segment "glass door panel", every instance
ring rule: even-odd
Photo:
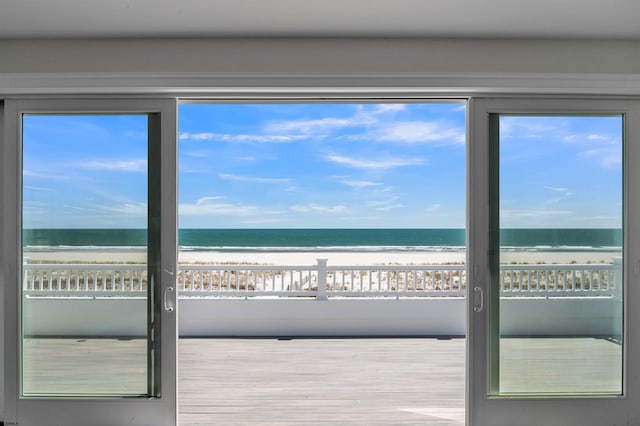
[[[131,396],[152,394],[149,388],[150,369],[148,324],[147,221],[148,187],[147,165],[148,151],[148,117],[144,115],[24,115],[23,120],[23,192],[23,236],[21,390],[22,396],[93,396],[108,395]]]
[[[640,160],[640,106],[637,101],[570,99],[475,99],[472,103],[469,186],[469,262],[473,280],[469,294],[468,379],[467,423],[478,426],[533,426],[575,424],[593,426],[640,423],[640,383],[633,360],[640,356],[639,342],[631,328],[640,323],[638,283],[640,276],[640,227],[633,218],[640,214],[640,203],[635,186],[640,185],[640,169],[632,166]]]
[[[499,115],[499,176],[500,194],[499,269],[498,283],[500,287],[498,359],[499,364],[497,394],[621,394],[623,358],[622,223],[622,156],[623,116],[521,115]]]
[[[176,425],[176,307],[173,272],[176,266],[176,100],[69,99],[45,100],[7,100],[5,111],[5,141],[2,160],[3,202],[2,219],[5,302],[5,424],[36,425],[54,424],[77,425],[123,424],[134,425]]]

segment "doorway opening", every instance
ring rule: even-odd
[[[250,424],[258,419],[299,422],[312,420],[335,424],[346,420],[369,424],[387,424],[400,420],[464,425],[466,248],[466,104],[458,101],[421,103],[183,103],[179,105],[179,264],[177,287],[180,293],[179,402],[180,424]]]

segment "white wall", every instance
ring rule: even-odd
[[[145,298],[77,298],[25,298],[23,305],[24,318],[23,331],[25,336],[56,336],[139,337],[147,335],[147,302]]]
[[[223,87],[360,86],[401,86],[434,90],[460,89],[464,93],[490,91],[494,89],[551,92],[640,92],[640,43],[632,41],[566,40],[470,40],[445,39],[312,39],[70,40],[0,40],[0,94],[37,93],[53,88],[62,94],[103,88],[109,93],[138,91],[147,92],[208,92],[215,86]]]
[[[183,72],[262,73],[285,72],[313,73],[317,75],[336,72],[377,73],[529,73],[628,74],[640,72],[640,43],[633,41],[609,41],[589,40],[569,41],[547,40],[391,39],[262,39],[110,40],[0,40],[0,73],[123,72]]]
[[[181,298],[179,304],[179,335],[183,337],[194,336],[223,336],[227,337],[248,336],[400,336],[465,335],[465,299],[459,298],[386,300],[344,299],[319,300],[313,299],[223,299]],[[142,298],[27,298],[24,303],[25,312],[24,333],[28,336],[121,336],[132,337],[146,335],[146,300]]]
[[[316,336],[464,336],[466,326],[466,303],[464,298],[392,299],[363,299],[353,298],[318,300],[310,298],[298,299],[257,298],[253,299],[181,298],[179,304],[179,335],[183,337]],[[621,304],[615,298],[595,297],[555,298],[533,297],[511,297],[500,299],[501,334],[507,336],[621,336]],[[25,334],[37,336],[144,336],[146,332],[146,301],[142,298],[30,298],[25,300]]]
[[[183,298],[179,304],[179,322],[180,336],[374,336],[460,336],[465,334],[466,322],[466,304],[464,298],[396,299],[331,299],[327,300],[305,299],[226,299],[211,299]]]

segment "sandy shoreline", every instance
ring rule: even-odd
[[[184,251],[179,253],[180,264],[197,263],[243,263],[273,265],[314,265],[317,259],[328,259],[328,263],[332,265],[429,264],[460,264],[465,262],[465,253],[457,252],[295,252],[238,252]],[[46,262],[116,262],[144,263],[146,259],[145,251],[125,250],[113,250],[103,251],[97,250],[69,251],[40,251],[24,252],[29,261]],[[613,257],[619,256],[618,252],[528,252],[505,252],[500,259],[505,263],[553,263],[560,264],[579,263],[611,263]]]

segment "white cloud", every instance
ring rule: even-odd
[[[239,143],[288,143],[307,138],[305,135],[283,135],[261,134],[221,134],[209,132],[197,133],[190,133],[184,132],[179,135],[179,140],[208,141],[236,142]]]
[[[221,215],[246,216],[256,214],[258,210],[256,206],[244,205],[237,203],[227,203],[203,202],[202,203],[188,204],[179,204],[179,214],[187,216],[198,216]]]
[[[567,188],[557,187],[546,186],[543,188],[548,190],[565,193],[569,191],[568,190]]]
[[[399,198],[398,196],[394,196],[386,200],[372,201],[367,202],[367,206],[372,208],[378,211],[388,211],[400,208],[405,207],[403,204],[396,202]]]
[[[402,204],[398,203],[394,204],[384,205],[383,206],[375,207],[375,210],[380,211],[390,211],[396,209],[406,207]]]
[[[275,121],[268,122],[265,127],[265,131],[269,133],[288,132],[294,132],[301,135],[307,135],[315,137],[320,137],[333,130],[349,127],[372,125],[378,123],[380,119],[376,116],[380,114],[399,112],[406,109],[406,105],[402,104],[377,104],[370,108],[364,105],[358,105],[355,114],[347,117],[326,117],[318,119],[305,120]]]
[[[550,198],[546,200],[546,204],[555,204],[572,196],[573,194],[568,188],[547,186],[542,187],[547,190],[552,191],[559,194],[559,196]]]
[[[244,182],[276,184],[281,183],[290,183],[292,179],[286,178],[271,178],[263,177],[245,176],[229,174],[218,174],[219,179],[228,180]]]
[[[420,121],[407,121],[405,122],[395,122],[376,130],[375,134],[368,135],[370,138],[377,141],[390,142],[414,143],[444,142],[454,144],[464,144],[465,140],[465,130],[444,125],[432,122]]]
[[[441,204],[436,203],[431,205],[426,208],[425,209],[426,212],[435,212],[440,210],[441,208]]]
[[[124,171],[134,172],[147,171],[147,159],[137,159],[139,160],[107,161],[90,161],[81,163],[80,167],[95,170]]]
[[[54,189],[46,187],[41,187],[28,185],[24,185],[23,188],[26,190],[35,191],[48,192],[52,192],[55,190]]]
[[[206,196],[199,198],[196,202],[196,206],[199,206],[204,205],[211,202],[212,201],[216,201],[224,198],[226,197],[220,196]]]
[[[499,130],[501,139],[506,139],[516,135],[520,138],[536,138],[545,135],[553,134],[555,137],[566,131],[561,127],[563,123],[557,120],[551,120],[547,117],[508,116],[500,117],[500,125]]]
[[[534,210],[501,210],[500,214],[502,218],[507,219],[535,218],[554,216],[560,216],[573,215],[574,212],[567,210],[549,210],[538,209]]]
[[[586,143],[595,144],[600,143],[606,145],[608,145],[613,142],[616,142],[616,138],[606,135],[592,133],[587,135],[583,134],[573,134],[562,137],[562,141],[569,143]]]
[[[269,133],[274,132],[295,132],[306,135],[312,134],[316,135],[325,133],[330,130],[375,123],[378,120],[367,114],[358,114],[352,117],[342,118],[328,117],[320,119],[308,120],[276,121],[268,122],[264,129]]]
[[[124,203],[116,206],[102,206],[103,209],[114,213],[122,214],[128,216],[147,216],[148,212],[147,203]]]
[[[333,154],[327,156],[328,160],[335,163],[346,166],[363,169],[388,169],[407,166],[414,166],[424,164],[424,159],[413,157],[405,158],[407,157],[388,158],[381,160],[375,160],[354,158]]]
[[[101,214],[105,212],[103,210],[99,210],[100,206],[97,208],[92,207],[92,208],[78,206],[70,205],[64,205],[65,210],[66,209],[72,210],[75,212],[79,211],[82,212],[99,213]]]
[[[36,215],[44,215],[48,213],[48,206],[46,203],[34,201],[29,201],[25,200],[23,203],[23,211],[25,215],[25,219],[29,219],[29,216]]]
[[[305,213],[311,211],[311,208],[305,205],[295,205],[290,207],[291,210],[297,213]]]
[[[382,186],[383,184],[381,183],[369,181],[351,180],[346,179],[342,180],[338,180],[338,182],[347,186],[357,189]]]
[[[306,213],[310,212],[323,213],[349,213],[349,209],[344,204],[329,206],[331,205],[325,205],[314,203],[303,205],[295,205],[290,207],[291,210],[297,213]]]
[[[607,168],[613,168],[620,167],[622,163],[622,154],[621,149],[612,147],[608,147],[606,148],[597,148],[581,152],[577,155],[584,158],[596,158],[600,163],[602,167]]]
[[[406,105],[404,104],[379,104],[375,106],[375,107],[371,112],[371,114],[377,114],[389,112],[397,112],[406,110]]]

